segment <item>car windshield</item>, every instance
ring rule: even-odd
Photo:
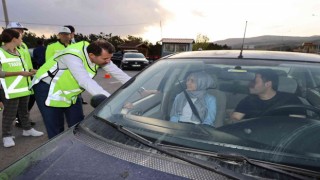
[[[125,53],[124,56],[126,58],[145,58],[145,56],[143,54],[139,53]]]
[[[320,168],[320,151],[319,138],[316,134],[320,131],[319,111],[320,101],[320,67],[318,63],[310,62],[279,60],[224,58],[215,57],[198,59],[188,58],[173,58],[160,60],[145,70],[113,94],[94,114],[107,121],[115,123],[153,142],[160,144],[189,148],[209,152],[235,154],[258,160],[315,170]],[[98,135],[103,136],[103,127],[94,127],[91,121],[86,121],[81,125],[86,126]],[[271,97],[259,97],[268,87],[273,89]],[[232,119],[235,111],[240,114],[241,120]],[[256,107],[263,108],[262,112],[255,112]],[[273,101],[276,97],[283,100]],[[247,102],[253,100],[253,105]]]
[[[113,56],[122,56],[122,53],[113,53]]]

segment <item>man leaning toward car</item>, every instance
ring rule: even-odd
[[[106,41],[101,40],[90,43],[83,41],[71,45],[64,50],[61,55],[54,57],[45,63],[37,72],[34,78],[33,78],[31,87],[34,88],[36,100],[43,118],[48,133],[48,137],[51,138],[62,132],[61,131],[59,125],[64,119],[64,113],[66,116],[68,127],[72,126],[84,119],[83,113],[82,104],[78,97],[79,94],[86,90],[92,95],[103,94],[108,97],[110,94],[106,91],[92,79],[96,74],[99,66],[123,83],[127,82],[131,77],[129,76],[116,66],[110,59],[115,49],[113,45]]]
[[[285,105],[289,105],[302,104],[298,97],[293,94],[282,92],[277,92],[276,90],[278,86],[278,76],[273,70],[269,69],[260,69],[256,74],[255,79],[251,82],[249,87],[250,95],[243,99],[237,106],[234,111],[231,115],[231,120],[238,120],[251,118],[260,116],[265,112],[272,109]],[[282,111],[276,114],[279,115],[293,115],[304,116],[305,112],[298,109],[294,109],[294,111]]]
[[[71,44],[72,44],[76,43],[75,38],[75,30],[74,26],[70,25],[66,25],[63,27],[66,27],[70,29],[71,33],[70,36],[71,34],[71,41],[70,39]],[[84,100],[81,95],[82,94],[79,94],[79,98],[81,98],[82,102],[82,104],[89,104],[85,101]]]

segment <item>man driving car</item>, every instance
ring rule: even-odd
[[[271,110],[284,105],[291,105],[302,104],[299,98],[293,94],[282,92],[276,91],[279,81],[278,76],[274,70],[268,69],[261,69],[256,72],[255,79],[251,82],[249,87],[250,95],[241,100],[231,115],[231,120],[238,120],[251,118],[260,116],[264,113]],[[275,114],[278,115],[295,115],[304,116],[305,112],[300,110],[297,108],[291,108],[289,109],[280,111]]]

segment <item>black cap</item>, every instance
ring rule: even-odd
[[[63,26],[66,27],[70,29],[71,33],[74,33],[75,32],[75,28],[71,25],[67,25]]]

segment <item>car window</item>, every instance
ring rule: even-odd
[[[310,68],[311,77],[314,79],[308,79],[311,80],[309,81],[314,80],[314,83],[315,87],[320,87],[320,73],[318,68]],[[310,82],[309,84],[311,84]]]
[[[103,119],[116,123],[141,136],[154,142],[168,144],[175,146],[192,148],[212,152],[227,151],[260,160],[286,164],[294,164],[298,166],[309,166],[320,168],[316,162],[320,160],[320,148],[313,144],[319,140],[314,136],[308,136],[317,133],[320,129],[320,110],[316,107],[320,107],[320,93],[309,85],[313,80],[317,86],[320,80],[320,67],[314,63],[304,63],[294,62],[253,59],[247,60],[215,58],[215,59],[208,58],[186,59],[180,58],[178,59],[160,60],[139,74],[130,85],[126,85],[119,89],[95,114]],[[263,112],[258,113],[254,116],[238,121],[231,120],[231,115],[247,97],[254,98],[250,89],[256,81],[257,73],[270,69],[278,79],[278,84],[274,87],[279,96],[288,97],[288,104],[282,101],[272,104],[272,100],[264,106]],[[202,81],[196,82],[198,86],[202,88],[190,93],[184,91],[191,91],[190,79],[198,79]],[[103,136],[103,126],[93,131]],[[183,115],[180,120],[176,121],[173,116]],[[88,125],[93,122],[88,121],[83,124]],[[192,108],[190,101],[192,101],[194,108]],[[185,110],[190,113],[183,114]],[[254,106],[262,106],[260,103]],[[185,96],[189,96],[190,100]]]
[[[146,92],[143,91],[160,91],[161,87],[160,86],[161,81],[163,80],[166,73],[166,71],[159,71],[155,73],[154,73],[152,78],[146,78],[144,82],[135,92],[130,94],[131,95],[127,97],[127,102],[131,102],[130,103],[138,101],[146,96],[150,95]]]
[[[122,53],[113,53],[113,56],[117,56],[118,57],[122,56]]]
[[[126,58],[145,58],[145,56],[143,54],[139,53],[125,53],[124,56]]]

